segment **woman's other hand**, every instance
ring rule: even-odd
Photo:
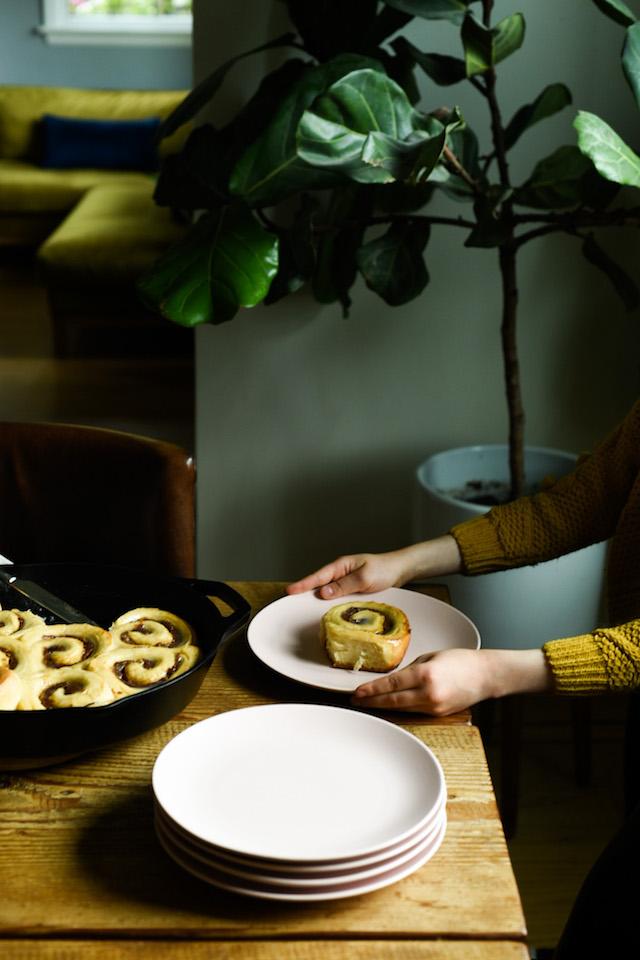
[[[296,594],[317,588],[321,597],[327,599],[336,598],[353,593],[369,593],[403,585],[415,578],[441,576],[458,572],[461,566],[461,557],[456,541],[450,534],[435,539],[416,544],[394,551],[379,554],[363,553],[342,556],[302,579],[287,586],[287,594]]]
[[[376,709],[387,709],[426,713],[435,716],[445,716],[472,706],[480,701],[517,693],[550,692],[553,688],[552,674],[542,650],[472,650],[455,648],[421,656],[404,668],[361,685],[355,692],[351,701],[354,706]]]

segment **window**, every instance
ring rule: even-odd
[[[42,0],[42,24],[39,31],[50,43],[63,43],[122,44],[189,45],[191,41],[192,19],[192,0]]]

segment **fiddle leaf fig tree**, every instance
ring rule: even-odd
[[[494,248],[502,298],[501,329],[513,496],[524,491],[524,423],[516,342],[518,309],[517,254],[524,245],[546,234],[561,233],[581,243],[586,259],[605,272],[629,309],[638,304],[636,283],[603,250],[593,234],[596,227],[640,225],[640,209],[612,206],[621,184],[640,187],[640,159],[602,119],[584,111],[576,113],[574,141],[536,159],[523,182],[512,183],[508,153],[530,129],[571,105],[571,94],[563,83],[546,83],[509,118],[504,118],[498,96],[499,65],[517,54],[525,40],[525,15],[516,12],[494,23],[494,0],[318,0],[284,0],[293,31],[221,65],[193,91],[161,127],[163,137],[199,114],[218,94],[229,72],[246,58],[271,47],[283,50],[282,63],[263,78],[256,91],[231,121],[220,127],[205,122],[195,127],[180,154],[166,158],[155,192],[156,203],[188,212],[193,225],[139,281],[139,293],[150,308],[184,326],[231,321],[242,307],[274,303],[306,284],[320,303],[335,303],[348,313],[351,289],[358,276],[391,307],[428,295],[430,247],[439,228],[463,230],[465,247]],[[600,11],[626,31],[620,66],[640,107],[640,20],[621,0],[591,0]],[[419,20],[440,21],[458,36],[459,56],[419,49],[412,40],[412,29]],[[486,124],[475,132],[465,121],[464,98],[470,87],[486,104]],[[451,215],[432,212],[430,201],[437,195],[452,203]]]

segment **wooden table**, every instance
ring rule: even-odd
[[[37,770],[0,774],[0,953],[7,958],[154,958],[173,960],[219,957],[228,960],[311,960],[527,960],[525,922],[479,734],[465,712],[443,721],[410,715],[388,716],[431,746],[443,766],[448,790],[446,837],[435,856],[411,876],[374,893],[325,903],[285,904],[242,897],[213,887],[186,873],[165,854],[154,834],[150,780],[155,758],[166,743],[185,727],[214,713],[259,703],[306,700],[310,690],[275,674],[253,656],[242,630],[220,651],[195,700],[173,721],[154,731],[98,753]],[[232,583],[251,604],[254,612],[283,593],[284,584]],[[313,690],[313,701],[347,705],[346,697]]]

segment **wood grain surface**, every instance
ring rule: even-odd
[[[498,813],[480,736],[464,714],[445,724],[407,716],[393,718],[432,748],[443,767],[448,791],[446,836],[435,856],[411,876],[374,893],[323,903],[286,904],[243,897],[210,886],[181,869],[163,850],[154,833],[151,776],[154,762],[163,745],[187,726],[217,712],[266,702],[305,700],[309,693],[304,687],[277,676],[253,657],[242,630],[220,651],[195,700],[174,720],[147,734],[55,766],[0,774],[0,890],[0,948],[5,956],[75,957],[89,949],[91,957],[100,958],[110,949],[99,941],[118,939],[118,956],[175,958],[208,956],[206,942],[225,943],[224,957],[265,958],[347,957],[356,960],[361,956],[411,959],[519,960],[526,957],[524,916]],[[233,584],[257,609],[282,593],[283,584]],[[313,702],[338,703],[339,699],[313,690]],[[257,816],[261,798],[255,796]]]

